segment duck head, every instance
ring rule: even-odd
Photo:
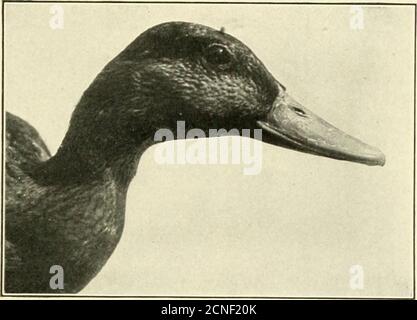
[[[76,141],[84,131],[83,142],[77,142],[88,146],[88,153],[99,150],[110,157],[137,146],[142,141],[151,139],[158,128],[168,128],[175,132],[177,121],[184,121],[187,128],[199,128],[208,133],[208,129],[263,129],[263,140],[268,143],[322,156],[371,165],[384,165],[385,158],[382,152],[344,133],[314,114],[290,97],[282,84],[277,81],[249,48],[231,35],[202,25],[182,22],[169,22],[150,28],[137,38],[104,68],[84,94],[73,115],[66,140]]]

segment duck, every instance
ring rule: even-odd
[[[373,166],[384,166],[386,156],[377,148],[369,145],[343,132],[313,113],[290,96],[285,86],[279,82],[253,52],[243,43],[225,31],[192,22],[170,21],[151,27],[142,33],[103,68],[82,95],[72,114],[68,129],[57,151],[53,156],[36,130],[28,123],[12,113],[6,112],[5,211],[5,293],[78,293],[98,274],[118,244],[124,228],[126,196],[130,182],[135,175],[141,156],[150,146],[162,142],[154,139],[155,132],[163,127],[175,131],[177,121],[183,121],[187,129],[198,128],[207,133],[211,129],[262,129],[262,142],[276,146],[325,157]],[[63,285],[58,288],[51,286],[51,266],[59,265],[63,271]]]

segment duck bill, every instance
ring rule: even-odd
[[[385,163],[385,156],[380,150],[365,143],[345,133],[319,117],[290,97],[285,93],[276,99],[271,110],[267,116],[266,120],[257,122],[259,126],[263,129],[263,141],[271,144],[285,147],[299,151],[336,159],[360,163],[373,166],[378,165],[383,166]]]

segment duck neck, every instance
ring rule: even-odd
[[[34,174],[38,181],[46,185],[74,185],[111,178],[120,188],[126,191],[130,182],[136,173],[139,161],[142,155],[149,146],[153,144],[153,139],[145,138],[138,143],[130,144],[119,146],[108,141],[99,143],[102,147],[96,147],[90,144],[86,141],[81,142],[73,141],[69,142],[66,137],[55,155],[35,168]]]
[[[49,183],[59,183],[68,185],[73,182],[77,183],[94,179],[99,179],[105,174],[110,174],[119,185],[126,188],[135,174],[139,160],[144,151],[153,143],[153,134],[155,126],[151,120],[154,113],[150,107],[154,104],[148,96],[146,90],[137,83],[126,77],[131,74],[132,63],[120,63],[116,60],[108,65],[96,78],[82,96],[72,115],[68,131],[56,155],[40,166],[40,176]]]

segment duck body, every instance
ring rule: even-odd
[[[69,293],[77,292],[93,278],[109,258],[120,238],[123,230],[126,193],[127,189],[117,184],[108,170],[93,179],[90,177],[81,183],[63,183],[47,184],[29,173],[50,159],[46,157],[49,152],[34,130],[27,123],[13,115],[7,113],[7,130],[6,197],[6,292],[23,292],[27,293],[63,291]],[[64,290],[52,289],[48,281],[52,276],[50,270],[53,265],[62,266],[64,273]]]
[[[141,155],[151,145],[155,143],[155,132],[160,129],[169,129],[175,133],[178,120],[186,123],[186,129],[199,128],[208,136],[210,129],[262,129],[265,134],[265,142],[323,156],[373,165],[383,165],[386,159],[379,150],[367,145],[335,128],[289,97],[284,86],[277,81],[250,49],[238,40],[223,32],[201,25],[183,22],[168,22],[148,29],[117,56],[109,62],[83,94],[72,115],[69,128],[57,153],[52,156],[34,128],[14,114],[6,113],[6,158],[5,293],[76,293],[86,286],[100,270],[111,255],[122,235],[124,223],[126,195],[130,182],[135,175]],[[51,269],[54,265],[62,267],[65,286],[58,288],[51,286]]]

